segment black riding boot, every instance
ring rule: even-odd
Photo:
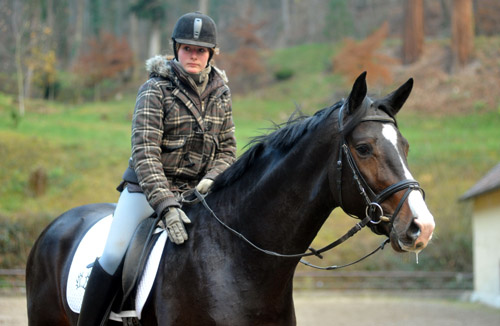
[[[117,275],[120,273],[115,273],[115,275],[110,275],[102,268],[97,259],[96,259],[88,281],[86,287],[77,325],[80,326],[98,326],[105,325],[109,315],[112,301],[118,289],[119,283]]]

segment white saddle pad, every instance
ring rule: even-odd
[[[81,306],[86,285],[92,268],[87,268],[88,265],[93,263],[97,257],[102,255],[107,237],[109,232],[112,220],[112,215],[109,215],[98,222],[85,234],[76,251],[69,271],[66,295],[69,306],[73,312],[80,313]],[[150,292],[156,275],[163,250],[167,240],[167,235],[165,230],[158,228],[155,233],[162,232],[150,254],[142,277],[139,283],[135,300],[135,311],[123,311],[118,314],[112,312],[109,318],[120,322],[125,317],[136,317],[140,319],[143,307]]]

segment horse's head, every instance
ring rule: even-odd
[[[369,223],[373,232],[390,236],[392,247],[397,251],[409,251],[418,252],[426,247],[432,236],[435,222],[424,201],[423,192],[409,171],[407,160],[409,145],[398,129],[395,117],[410,94],[414,80],[409,80],[394,92],[379,100],[373,100],[367,97],[366,72],[358,77],[348,98],[339,111],[339,123],[342,134],[339,161],[336,168],[342,167],[342,176],[335,180],[337,192],[340,192],[340,204],[346,212],[362,218],[369,214],[374,223]]]

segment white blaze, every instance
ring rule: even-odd
[[[419,237],[415,243],[424,242],[424,246],[431,239],[435,224],[434,219],[428,208],[420,191],[416,190],[412,190],[408,198],[408,203],[413,215],[416,219],[415,222],[420,227],[421,233]],[[382,132],[383,136],[393,145],[397,153],[404,171],[406,179],[414,179],[404,162],[402,154],[399,151],[397,146],[398,140],[398,133],[394,125],[390,124],[384,124]]]

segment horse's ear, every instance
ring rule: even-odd
[[[384,110],[387,110],[390,115],[395,116],[403,106],[410,94],[413,86],[413,78],[410,78],[406,83],[399,87],[399,88],[382,99],[377,101],[373,104]]]
[[[359,107],[360,107],[364,100],[367,94],[366,71],[359,75],[355,82],[354,81],[353,87],[349,95],[347,100],[348,106],[348,113],[351,114]]]

